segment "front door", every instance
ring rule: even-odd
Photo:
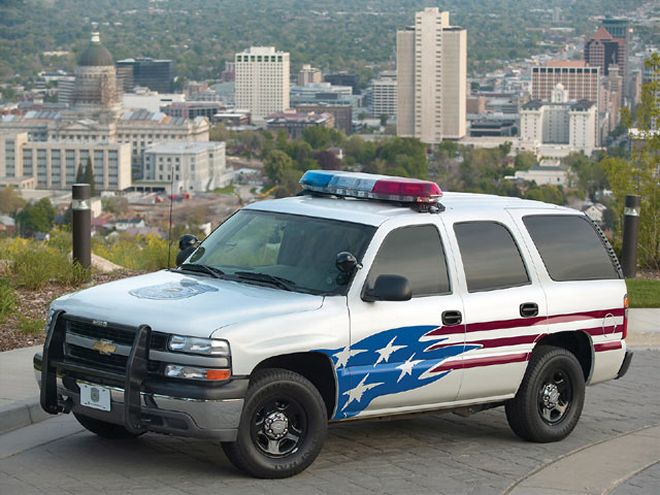
[[[434,223],[387,229],[380,228],[364,258],[365,266],[357,275],[348,297],[351,326],[351,345],[337,353],[335,360],[339,386],[336,419],[401,412],[455,400],[460,384],[461,369],[437,371],[440,364],[449,357],[464,353],[464,330],[461,298],[452,288],[453,269],[449,269],[439,229]],[[365,287],[372,287],[378,275],[404,275],[410,282],[413,295],[411,300],[399,302],[387,301],[366,302],[361,298]]]

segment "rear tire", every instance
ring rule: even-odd
[[[87,430],[103,438],[120,440],[136,438],[144,433],[135,434],[130,432],[120,425],[103,421],[77,413],[73,413],[78,422]]]
[[[327,433],[327,411],[323,400],[319,392],[311,382],[299,374],[283,369],[267,369],[256,373],[251,383],[245,400],[236,442],[222,444],[223,450],[234,466],[257,478],[286,478],[299,473],[311,465],[321,450]]]
[[[507,420],[514,433],[525,440],[543,443],[558,441],[569,435],[575,427],[581,415],[585,394],[585,382],[582,368],[575,355],[563,348],[541,345],[535,349],[520,387],[514,399],[509,400],[505,405]]]

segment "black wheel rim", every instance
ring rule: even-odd
[[[538,408],[540,416],[545,423],[551,425],[555,425],[561,422],[566,416],[571,407],[573,399],[573,384],[567,372],[559,367],[553,367],[544,374],[538,393]]]
[[[307,430],[307,416],[303,408],[295,399],[288,397],[283,397],[265,401],[253,416],[251,424],[251,434],[253,442],[264,455],[273,458],[282,458],[293,454],[298,451],[305,437]]]

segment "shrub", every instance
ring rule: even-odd
[[[0,278],[0,322],[2,322],[17,308],[17,300],[15,291],[11,286],[8,279]]]
[[[114,263],[130,269],[149,271],[154,271],[167,267],[168,251],[168,241],[154,235],[146,235],[148,236],[124,237],[120,237],[119,239],[108,241],[96,238],[93,239],[93,249],[94,253],[109,260]],[[175,244],[172,248],[172,259],[174,259],[178,248]]]
[[[40,333],[44,330],[46,322],[44,319],[38,319],[22,316],[24,315],[19,315],[18,328],[21,333],[31,335],[36,335]]]

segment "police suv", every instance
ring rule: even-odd
[[[442,194],[435,182],[346,172],[308,171],[300,181],[304,191],[296,197],[258,202],[239,210],[203,241],[184,254],[185,262],[172,269],[112,282],[60,297],[50,306],[46,343],[34,360],[41,389],[41,406],[49,413],[71,412],[85,428],[103,437],[125,438],[153,432],[218,440],[232,463],[253,476],[277,478],[295,475],[310,465],[321,451],[329,422],[443,410],[466,414],[503,405],[512,430],[525,441],[548,442],[564,439],[575,427],[583,407],[586,386],[623,376],[633,355],[626,347],[627,291],[617,259],[604,236],[584,214],[568,208],[514,198],[458,193]]]

